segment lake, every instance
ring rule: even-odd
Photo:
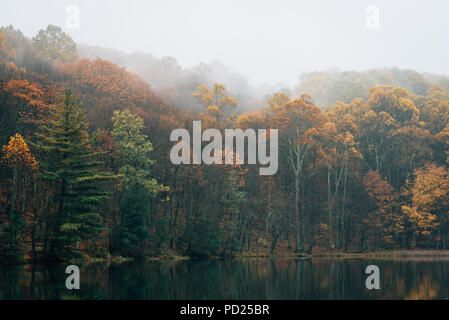
[[[81,274],[81,290],[73,291],[65,289],[65,265],[54,266],[50,268],[24,266],[6,269],[0,267],[0,299],[445,299],[449,298],[449,261],[443,260],[390,260],[316,258],[312,259],[273,259],[229,260],[185,261],[108,264],[102,263],[80,266]],[[366,275],[365,270],[367,266],[374,264],[380,268],[380,290],[368,290],[365,286]]]

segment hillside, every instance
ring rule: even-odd
[[[160,256],[167,252],[197,257],[274,254],[296,254],[333,251],[362,251],[405,248],[446,248],[449,235],[448,203],[449,195],[449,90],[447,77],[396,69],[371,70],[363,72],[319,72],[302,75],[297,86],[272,92],[267,85],[263,94],[217,61],[185,70],[172,58],[159,59],[144,53],[127,55],[115,50],[79,46],[60,27],[49,26],[30,39],[12,27],[0,28],[0,142],[2,146],[0,169],[0,258],[7,263],[16,263],[24,260],[49,261],[86,258],[110,259],[112,255],[139,258]],[[221,161],[211,165],[190,165],[190,154],[182,164],[174,164],[170,155],[175,142],[169,140],[173,130],[179,128],[192,132],[195,120],[201,120],[202,130],[215,129],[224,136],[225,129],[269,129],[271,139],[265,139],[277,149],[268,159],[277,167],[273,175],[260,175],[260,165],[235,163],[222,165],[223,150],[208,149]],[[249,157],[233,147],[230,151],[233,159]],[[193,148],[189,140],[182,152]]]

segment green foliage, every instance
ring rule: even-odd
[[[147,193],[136,185],[132,185],[124,197],[122,204],[120,209],[121,209],[122,218],[121,223],[118,227],[118,237],[114,245],[118,248],[124,249],[129,252],[134,250],[140,244],[150,235],[146,227],[146,219],[149,209]]]
[[[121,112],[116,110],[112,119],[114,127],[112,134],[114,141],[119,146],[119,161],[121,165],[120,172],[124,177],[125,188],[135,184],[143,188],[149,193],[154,195],[161,191],[163,187],[157,183],[155,179],[151,178],[151,174],[150,170],[155,161],[150,159],[150,154],[153,149],[152,144],[142,132],[144,125],[142,118],[134,115],[128,110]]]
[[[109,197],[108,193],[100,189],[100,182],[116,178],[111,172],[100,172],[95,169],[102,163],[94,159],[98,155],[92,151],[91,144],[96,137],[89,138],[84,114],[79,108],[70,90],[65,91],[63,104],[59,106],[53,114],[53,118],[41,127],[42,132],[37,135],[39,142],[35,145],[42,156],[40,163],[42,170],[42,178],[50,184],[55,190],[47,215],[48,228],[47,233],[49,244],[48,254],[50,258],[57,259],[71,258],[78,253],[72,247],[80,241],[86,240],[99,234],[104,228],[100,220],[100,214],[95,210],[98,204]]]
[[[154,163],[150,158],[150,154],[153,149],[152,144],[142,132],[144,125],[142,118],[134,115],[128,110],[121,112],[116,110],[112,119],[114,127],[112,133],[113,139],[118,147],[118,158],[120,165],[120,173],[123,177],[123,190],[121,196],[121,223],[118,229],[113,246],[115,249],[120,251],[133,249],[147,239],[149,234],[146,223],[150,208],[149,206],[151,197],[165,189],[162,185],[159,185],[155,179],[151,177],[151,168]]]
[[[48,25],[47,30],[40,30],[37,35],[33,38],[33,42],[40,55],[52,61],[69,62],[76,61],[78,58],[76,51],[76,44],[71,37],[67,34],[63,32],[61,28],[53,25]]]
[[[10,215],[2,215],[0,218],[0,263],[4,265],[5,264],[14,264],[24,262],[24,255],[23,240],[24,232],[26,228],[26,221],[23,215],[14,214]]]
[[[200,213],[198,217],[196,217],[192,223],[186,226],[185,234],[189,241],[188,254],[194,258],[207,258],[207,257],[219,254],[222,246],[222,233],[217,222],[216,217]]]

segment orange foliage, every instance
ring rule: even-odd
[[[38,164],[36,160],[33,155],[32,155],[26,142],[25,142],[20,134],[16,134],[16,135],[12,137],[7,145],[3,146],[2,150],[3,156],[3,160],[11,167],[25,167],[30,169],[34,171],[38,169]]]

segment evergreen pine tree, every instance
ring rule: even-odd
[[[79,242],[98,235],[104,228],[100,220],[100,216],[95,207],[103,200],[108,198],[108,194],[99,188],[99,181],[116,178],[109,172],[98,172],[96,169],[101,162],[94,160],[97,155],[92,149],[91,145],[96,136],[89,138],[87,131],[87,123],[84,115],[71,92],[67,89],[64,94],[63,103],[57,107],[51,118],[41,128],[41,133],[37,134],[39,142],[35,145],[42,156],[40,163],[42,170],[42,176],[54,189],[54,193],[50,207],[47,213],[47,234],[46,247],[48,259],[63,260],[79,256],[78,247]]]
[[[146,192],[136,184],[132,184],[123,196],[123,202],[121,206],[122,220],[119,229],[119,243],[125,248],[132,249],[141,242],[148,238],[149,234],[148,230],[146,228],[146,217],[149,210],[148,200],[148,196]]]

